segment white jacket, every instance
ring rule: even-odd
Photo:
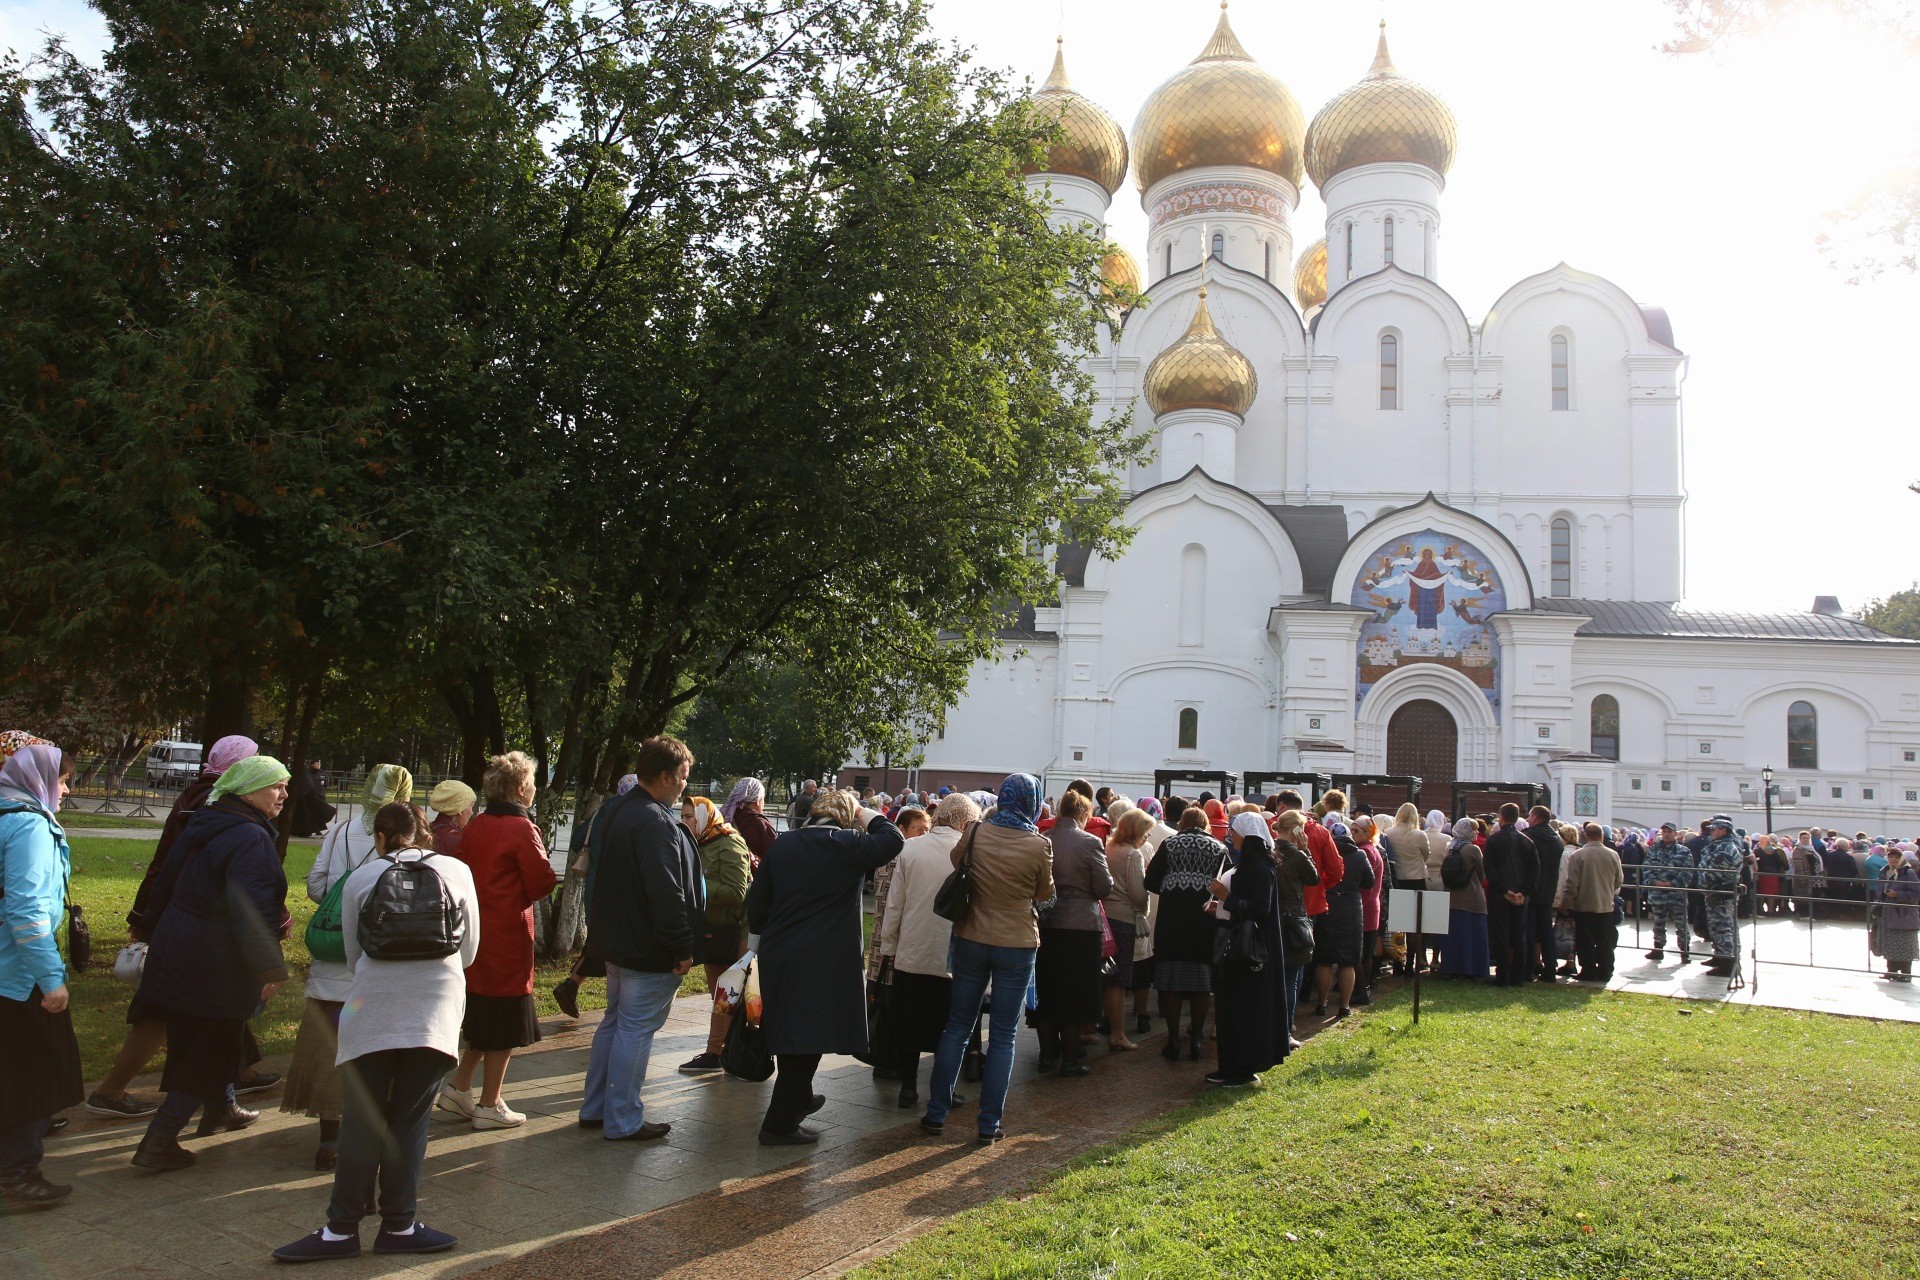
[[[374,839],[357,817],[343,817],[329,830],[306,878],[308,898],[317,904],[325,898],[335,881],[344,878],[374,857]],[[343,1002],[349,997],[353,970],[349,964],[313,959],[305,987],[306,997],[317,1000]]]
[[[950,978],[947,962],[953,924],[934,913],[933,904],[939,889],[954,869],[951,854],[962,833],[952,827],[936,826],[927,833],[907,840],[895,861],[885,914],[879,933],[879,955],[893,955],[896,971]]]

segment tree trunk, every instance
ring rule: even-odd
[[[568,956],[584,945],[586,934],[585,874],[574,870],[574,865],[585,851],[585,834],[589,823],[608,797],[601,791],[584,790],[575,812],[565,877],[560,887],[557,908],[550,933],[546,935],[549,959]]]
[[[201,739],[208,749],[222,737],[246,733],[251,723],[251,693],[250,664],[245,655],[227,655],[210,658]]]
[[[323,691],[326,672],[326,662],[322,661],[302,691],[297,690],[294,699],[301,702],[299,717],[294,733],[290,757],[285,763],[297,776],[304,770],[313,730]],[[294,806],[290,799],[284,807],[278,819],[277,847],[283,863],[287,854],[294,815]],[[290,706],[289,723],[293,723]]]

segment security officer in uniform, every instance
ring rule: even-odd
[[[1675,823],[1662,823],[1658,840],[1647,846],[1640,874],[1641,882],[1652,921],[1653,949],[1646,953],[1647,960],[1663,960],[1667,925],[1673,926],[1682,964],[1690,963],[1690,935],[1687,891],[1696,887],[1696,861],[1693,851],[1678,840]]]
[[[1735,837],[1733,821],[1725,815],[1714,815],[1705,825],[1706,843],[1700,851],[1698,863],[1700,885],[1704,892],[1713,956],[1705,971],[1716,976],[1730,976],[1737,966],[1738,934],[1736,907],[1741,872],[1747,851]]]

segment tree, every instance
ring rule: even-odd
[[[1861,620],[1871,626],[1895,636],[1920,640],[1920,582],[1908,588],[1869,602],[1860,613]]]

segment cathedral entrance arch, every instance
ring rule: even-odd
[[[1416,801],[1423,813],[1434,808],[1451,813],[1452,785],[1458,778],[1459,740],[1458,726],[1450,710],[1431,699],[1420,698],[1403,703],[1389,718],[1386,737],[1386,766],[1389,774],[1419,776],[1423,785]]]

